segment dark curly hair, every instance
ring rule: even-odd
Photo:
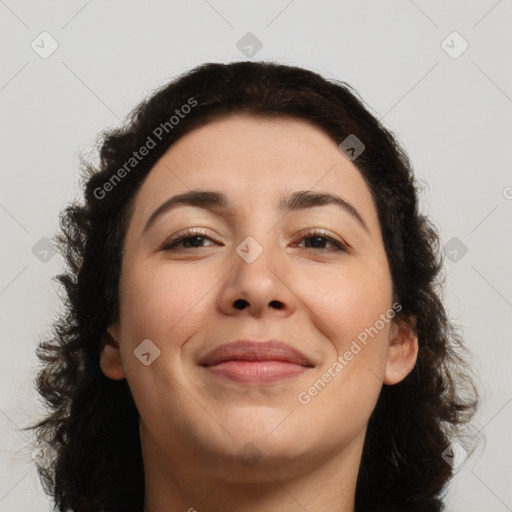
[[[119,283],[123,241],[133,208],[133,198],[158,159],[183,135],[213,120],[235,113],[266,117],[292,117],[312,122],[339,144],[353,134],[365,144],[365,151],[353,162],[363,176],[375,202],[391,274],[395,299],[402,305],[398,319],[412,324],[420,344],[416,366],[402,382],[392,386],[384,385],[368,425],[356,490],[356,512],[435,512],[443,510],[443,497],[453,469],[442,457],[443,451],[468,428],[479,401],[477,387],[460,330],[450,321],[441,300],[442,259],[437,228],[419,210],[419,190],[409,159],[391,131],[387,130],[348,83],[327,79],[308,69],[268,62],[240,62],[225,64],[206,62],[160,88],[134,109],[123,127],[103,132],[98,139],[99,158],[95,165],[82,158],[81,177],[85,198],[66,207],[60,217],[60,233],[54,238],[67,263],[65,272],[55,277],[65,289],[63,311],[56,319],[50,334],[40,341],[36,354],[42,364],[34,384],[49,409],[46,418],[26,428],[35,429],[37,441],[46,457],[36,464],[45,492],[52,495],[60,512],[142,511],[145,493],[144,475],[138,425],[139,416],[126,379],[118,381],[105,377],[99,366],[102,333],[119,318]],[[155,146],[127,170],[126,164],[150,137]]]

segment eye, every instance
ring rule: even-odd
[[[165,242],[161,249],[169,251],[180,249],[180,244],[182,250],[198,248],[204,248],[202,244],[205,240],[214,241],[207,233],[200,230],[192,229],[187,229],[183,234],[174,239],[169,240]],[[345,244],[327,235],[323,232],[318,230],[313,230],[304,234],[299,242],[306,242],[305,247],[309,249],[315,249],[319,251],[337,251],[339,250],[347,252],[348,248]],[[334,250],[320,246],[326,243],[334,246]]]
[[[161,249],[162,250],[177,250],[176,248],[182,243],[182,249],[200,248],[202,241],[207,240],[212,240],[208,235],[208,234],[202,231],[193,229],[187,229],[182,235],[174,239],[169,240],[165,242]]]
[[[329,249],[320,246],[326,243],[331,243],[334,247],[334,251],[341,250],[347,252],[348,250],[347,246],[343,243],[327,235],[322,231],[317,230],[313,230],[304,234],[300,240],[300,242],[304,241],[306,243],[305,247],[307,248],[316,249],[320,251],[329,251]],[[308,243],[307,242],[308,240],[313,241]]]

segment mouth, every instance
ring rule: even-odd
[[[216,376],[240,383],[253,384],[259,384],[270,383],[297,376],[314,367],[313,363],[300,351],[280,341],[272,340],[259,342],[253,341],[242,340],[220,346],[206,354],[199,362],[201,366]]]

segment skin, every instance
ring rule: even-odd
[[[120,287],[120,320],[104,333],[100,365],[105,375],[113,379],[127,379],[140,414],[140,431],[146,483],[145,512],[183,510],[243,512],[354,511],[355,488],[367,423],[383,385],[397,384],[414,368],[419,344],[408,324],[391,319],[337,374],[331,366],[349,350],[353,340],[392,307],[392,284],[375,205],[359,170],[339,150],[337,144],[320,129],[305,121],[283,117],[270,119],[234,114],[195,130],[178,140],[153,168],[137,193],[125,240]],[[239,339],[279,339],[299,349],[316,365],[300,375],[265,385],[245,385],[219,378],[197,364],[198,359],[214,347]],[[163,215],[142,235],[144,225],[155,209],[169,197],[195,189],[223,191],[234,205],[230,211],[213,211],[184,205]],[[348,212],[333,204],[283,213],[277,207],[280,198],[293,190],[311,190],[337,194],[356,208],[368,226],[368,231]],[[192,226],[205,233],[202,241],[169,250],[160,249],[166,240]],[[347,253],[326,240],[315,246],[304,239],[305,228],[317,228],[350,247]],[[297,396],[311,387],[329,369],[336,375],[308,404],[299,403]],[[247,236],[253,237],[264,251],[250,264],[235,251]],[[160,355],[146,367],[133,352],[147,338],[160,350]],[[261,458],[250,467],[236,455],[248,442]],[[243,310],[234,306],[238,299],[247,301]]]

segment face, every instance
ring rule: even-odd
[[[366,426],[383,384],[391,385],[403,379],[415,364],[418,342],[405,325],[396,321],[392,297],[392,283],[377,214],[369,189],[357,168],[323,131],[305,121],[286,118],[266,119],[234,114],[201,127],[178,140],[152,169],[137,193],[125,240],[120,286],[120,321],[109,327],[101,357],[101,370],[112,379],[127,379],[140,414],[142,446],[187,472],[199,467],[205,472],[221,472],[236,465],[239,478],[247,478],[248,464],[244,456],[259,458],[257,467],[284,476],[303,471],[332,457],[359,457]],[[309,366],[273,361],[261,362],[237,361],[207,367],[200,364],[211,350],[238,340],[278,340],[301,352]],[[171,198],[194,190],[223,194],[227,203],[178,203],[154,216],[154,211]],[[341,198],[341,202],[303,201],[307,194],[328,194]],[[306,191],[301,200],[289,201],[297,191]],[[279,206],[288,197],[287,208]]]

